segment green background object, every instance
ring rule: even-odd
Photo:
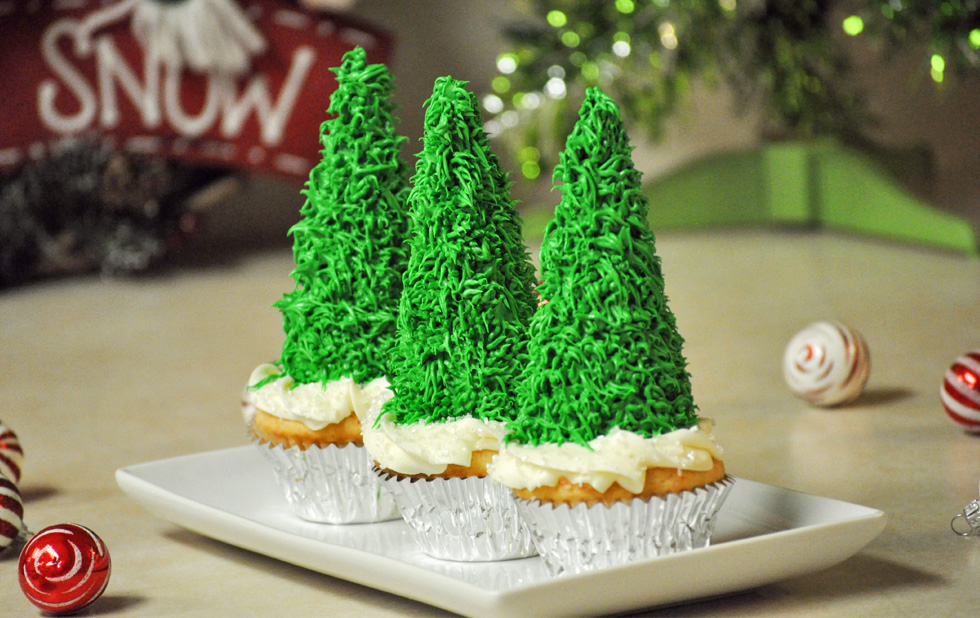
[[[768,144],[754,150],[716,155],[691,164],[666,177],[647,184],[644,190],[651,203],[651,224],[657,229],[677,227],[743,224],[795,224],[818,225],[974,254],[978,254],[978,243],[972,226],[964,220],[931,207],[905,190],[868,156],[828,140],[811,142],[785,142]]]

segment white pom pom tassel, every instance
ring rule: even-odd
[[[149,58],[156,58],[175,70],[185,67],[198,72],[215,72],[239,75],[249,70],[253,56],[263,53],[267,47],[265,39],[244,13],[239,5],[232,0],[125,0],[95,12],[85,19],[80,29],[88,36],[78,36],[79,42],[88,41],[94,31],[129,14],[132,18],[131,29]]]

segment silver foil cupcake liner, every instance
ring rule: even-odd
[[[307,521],[338,524],[379,522],[398,518],[398,512],[393,499],[372,470],[374,463],[364,447],[351,444],[341,447],[333,446],[307,448],[272,446],[267,443],[257,442],[258,448],[274,468],[274,477],[293,513]]]
[[[535,546],[552,575],[579,573],[708,546],[714,528],[715,518],[735,481],[728,476],[716,482],[699,488],[648,500],[636,499],[609,506],[579,504],[571,508],[566,504],[556,506],[535,500],[513,499],[532,535]]]
[[[509,489],[494,483],[487,477],[416,479],[394,475],[375,468],[379,477],[392,494],[400,512],[424,553],[439,559],[472,562],[505,560],[532,556],[536,554],[530,534],[519,515]]]

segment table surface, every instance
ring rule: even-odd
[[[729,471],[737,476],[881,509],[889,516],[886,530],[859,554],[828,570],[720,599],[646,612],[650,616],[797,616],[830,617],[973,616],[980,605],[980,538],[956,536],[949,520],[978,495],[980,440],[957,429],[944,414],[938,393],[945,370],[959,354],[980,345],[980,262],[972,258],[830,232],[746,229],[662,233],[658,240],[671,305],[686,341],[695,397],[703,415],[714,419]],[[282,336],[280,315],[270,305],[291,286],[289,250],[266,250],[132,280],[103,280],[95,276],[48,282],[0,293],[0,419],[17,432],[27,455],[21,487],[30,529],[71,521],[97,530],[110,548],[114,567],[108,590],[86,615],[139,616],[449,616],[438,609],[237,549],[154,518],[121,492],[114,479],[114,470],[131,464],[246,444],[239,406],[241,388],[255,365],[278,357]],[[860,400],[842,409],[814,409],[793,396],[782,381],[781,358],[787,341],[805,325],[821,319],[838,319],[863,333],[871,349],[874,369]],[[0,607],[5,615],[38,616],[16,585],[16,551],[0,553]]]

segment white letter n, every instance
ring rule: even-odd
[[[115,84],[117,80],[140,114],[143,125],[147,128],[155,128],[160,125],[161,117],[158,103],[159,91],[159,62],[149,54],[144,58],[146,83],[144,87],[118,51],[108,35],[97,38],[96,46],[99,88],[101,96],[101,122],[103,127],[110,128],[117,127],[119,120],[119,110],[117,105]]]

